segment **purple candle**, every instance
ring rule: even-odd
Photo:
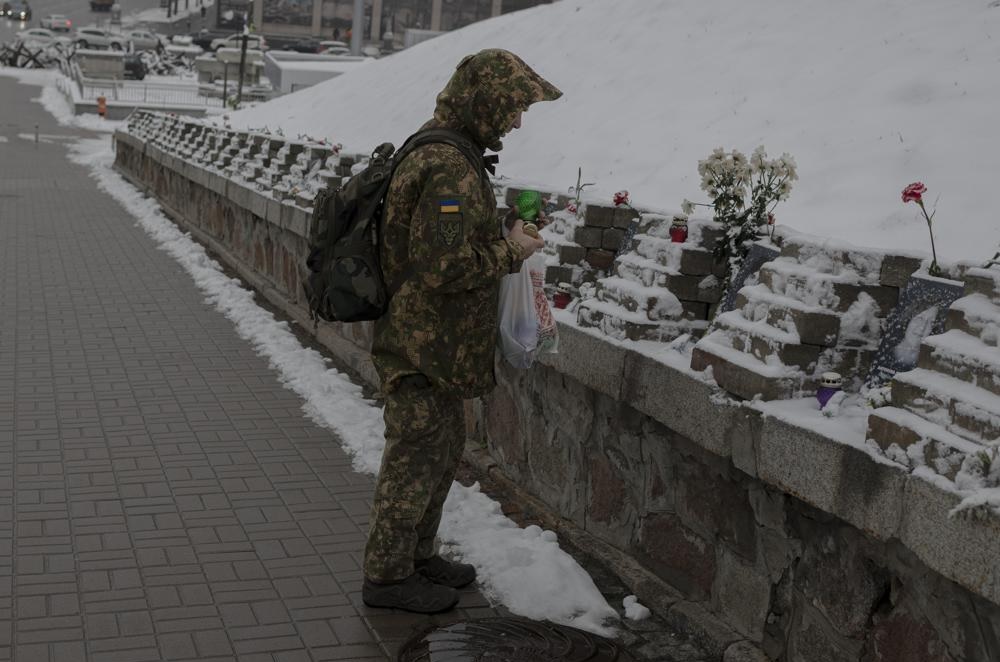
[[[836,372],[826,372],[821,375],[820,384],[816,396],[820,406],[820,410],[824,408],[831,397],[842,389],[843,378]]]

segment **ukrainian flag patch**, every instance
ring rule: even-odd
[[[460,201],[456,199],[448,199],[446,200],[440,200],[440,206],[439,213],[460,213]]]

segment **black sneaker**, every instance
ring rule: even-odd
[[[437,555],[423,561],[416,561],[415,566],[417,573],[421,574],[435,584],[458,589],[462,588],[472,583],[476,578],[476,571],[472,565],[449,561]]]
[[[421,614],[432,614],[450,610],[459,602],[459,596],[455,590],[446,586],[433,583],[417,571],[404,580],[392,583],[377,583],[365,578],[362,590],[362,600],[368,607],[393,608]]]

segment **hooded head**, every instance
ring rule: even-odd
[[[519,113],[527,110],[532,103],[557,99],[563,94],[557,88],[540,76],[517,56],[508,51],[500,49],[488,49],[465,57],[458,65],[455,72],[444,89],[438,96],[434,116],[436,121],[465,130],[482,148],[498,151],[502,148],[501,138],[512,126]]]

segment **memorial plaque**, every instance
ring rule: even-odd
[[[890,313],[875,357],[865,385],[870,388],[882,386],[897,373],[913,369],[916,365],[921,340],[928,335],[939,334],[944,332],[946,313],[953,302],[964,295],[964,286],[962,282],[920,275],[911,277],[900,294],[899,303]]]

